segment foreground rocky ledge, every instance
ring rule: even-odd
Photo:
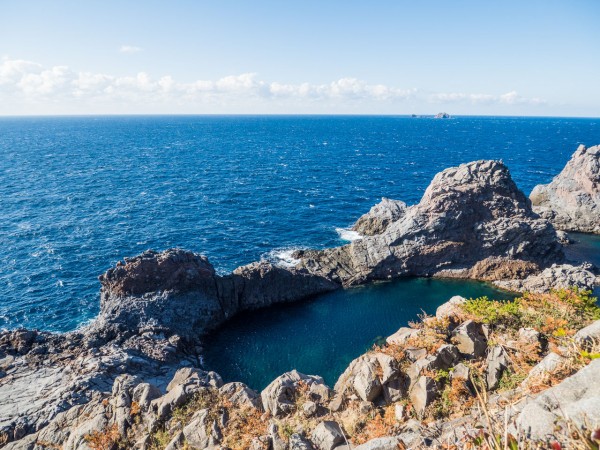
[[[109,391],[98,393],[88,402],[57,414],[44,428],[6,446],[10,449],[161,449],[386,450],[405,448],[490,448],[494,441],[501,447],[517,448],[578,448],[600,442],[600,414],[597,407],[600,401],[600,319],[600,309],[585,292],[564,290],[546,294],[527,294],[513,302],[501,303],[455,297],[438,308],[435,317],[428,317],[411,328],[400,328],[386,343],[353,360],[332,389],[324,384],[322,377],[292,371],[279,376],[259,394],[242,383],[224,383],[216,373],[189,367],[179,369],[162,389],[140,375],[118,375]]]
[[[533,212],[529,201],[516,187],[506,167],[498,161],[479,161],[443,171],[435,177],[419,204],[409,207],[401,202],[386,200],[357,222],[356,228],[366,236],[348,245],[328,250],[298,252],[296,267],[283,267],[264,261],[242,266],[227,276],[218,276],[206,257],[177,249],[160,253],[148,252],[120,263],[101,276],[101,310],[97,319],[82,330],[61,335],[25,330],[0,333],[0,433],[17,448],[27,442],[42,442],[42,435],[69,448],[81,448],[90,430],[116,423],[104,411],[93,428],[87,421],[80,432],[73,431],[81,415],[88,417],[112,389],[122,396],[122,378],[151,383],[145,396],[172,395],[168,385],[179,369],[201,366],[202,336],[240,312],[281,302],[294,301],[346,286],[402,276],[433,276],[462,277],[494,281],[512,290],[534,290],[545,292],[555,285],[589,287],[598,281],[592,267],[563,265],[564,256],[556,232],[550,223]],[[218,386],[219,376],[193,370],[203,381],[193,382],[196,387]],[[157,420],[161,424],[169,408],[165,407]]]

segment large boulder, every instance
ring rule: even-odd
[[[574,338],[577,343],[581,346],[586,347],[596,344],[600,343],[600,319],[587,326],[581,329],[575,334]]]
[[[472,357],[477,358],[485,356],[487,345],[487,337],[483,325],[472,320],[468,320],[455,329],[452,334],[452,340],[456,345],[461,354],[467,357]]]
[[[201,409],[194,414],[188,424],[183,429],[183,435],[187,444],[196,448],[206,449],[215,448],[219,444],[222,438],[222,433],[215,419],[211,418],[210,413],[208,409]]]
[[[486,360],[486,377],[487,389],[490,390],[496,389],[504,372],[509,366],[509,359],[506,352],[502,346],[497,345],[490,348]]]
[[[544,392],[525,406],[517,418],[517,425],[524,435],[532,439],[543,439],[553,435],[558,426],[564,430],[568,429],[564,421],[568,420],[578,427],[585,426],[589,430],[594,430],[600,428],[600,389],[600,359],[596,359],[575,374]]]
[[[400,441],[398,437],[389,436],[391,437],[383,437],[372,439],[365,443],[354,448],[354,450],[398,450]]]
[[[388,388],[387,396],[394,396],[393,390],[400,390],[402,386],[398,386],[395,382],[400,376],[400,372],[394,359],[382,353],[375,353],[373,354],[365,354],[353,360],[335,384],[334,389],[340,396],[344,396],[351,392],[356,393],[360,399],[367,402],[371,402],[377,399]]]
[[[261,393],[262,404],[266,412],[270,413],[274,417],[282,417],[295,411],[297,391],[301,383],[309,386],[309,388],[314,384],[324,384],[323,379],[317,376],[305,375],[295,370],[285,373],[273,380]]]
[[[320,450],[332,450],[337,446],[345,442],[345,438],[343,432],[338,424],[333,421],[323,421],[317,425],[317,426],[313,431],[311,438],[315,446]]]
[[[534,211],[552,222],[556,228],[561,230],[600,233],[600,146],[587,147],[580,145],[560,174],[555,177],[550,184],[536,186],[531,193],[530,197]]]
[[[488,279],[514,278],[513,274],[523,275],[562,260],[564,256],[555,231],[551,224],[533,212],[529,201],[514,183],[506,166],[498,161],[477,161],[445,170],[435,176],[419,204],[410,207],[380,234],[364,237],[345,246],[322,250],[296,252],[295,257],[301,260],[297,266],[324,278],[347,285],[359,284],[370,280],[387,279],[400,276],[421,275],[455,276]]]
[[[409,393],[409,396],[415,412],[418,417],[422,418],[428,406],[436,399],[439,392],[439,387],[437,382],[432,378],[424,375],[419,377],[412,387]]]

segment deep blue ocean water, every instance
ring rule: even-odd
[[[548,182],[559,172],[579,144],[593,145],[600,142],[600,119],[458,117],[450,120],[398,117],[175,116],[171,117],[98,117],[0,118],[0,328],[23,326],[59,331],[70,330],[97,314],[99,301],[97,276],[123,257],[135,255],[148,248],[159,249],[178,246],[206,254],[219,271],[224,272],[267,255],[271,250],[293,247],[324,247],[342,244],[335,227],[346,227],[384,196],[416,203],[435,173],[447,167],[482,158],[503,159],[520,188],[528,193],[535,184]]]

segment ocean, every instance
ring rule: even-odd
[[[560,171],[579,144],[600,144],[600,119],[489,117],[459,117],[447,120],[384,116],[115,116],[111,117],[62,117],[0,118],[0,328],[31,327],[53,331],[73,330],[98,313],[100,285],[96,277],[125,256],[132,256],[150,248],[160,250],[177,246],[205,254],[221,274],[260,258],[272,258],[294,248],[320,248],[344,244],[345,229],[384,196],[416,204],[435,173],[447,167],[479,159],[501,159],[508,165],[517,184],[527,194],[537,183],[547,183]]]

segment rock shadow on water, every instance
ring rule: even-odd
[[[291,304],[276,305],[269,308],[240,314],[218,330],[207,337],[205,343],[205,367],[219,372],[225,381],[241,381],[256,389],[263,389],[275,378],[285,372],[294,369],[307,374],[321,375],[329,386],[333,386],[340,375],[350,362],[384,337],[392,334],[410,321],[417,320],[419,313],[433,314],[436,308],[454,295],[461,295],[467,298],[485,296],[497,299],[507,299],[515,296],[485,283],[462,280],[422,278],[405,278],[388,282],[384,282],[332,292],[312,299]]]

